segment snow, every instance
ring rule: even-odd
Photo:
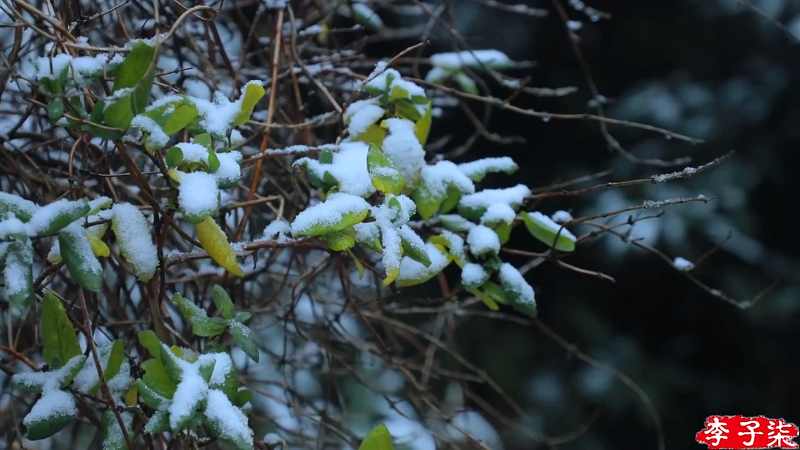
[[[285,242],[289,239],[287,235],[291,228],[289,223],[283,220],[273,220],[265,229],[263,233],[263,239],[268,240],[273,239],[277,235],[276,242],[281,243]]]
[[[250,81],[241,88],[239,98],[232,103],[222,92],[216,91],[213,96],[213,101],[204,100],[196,97],[188,96],[187,97],[198,111],[198,113],[202,118],[200,125],[203,129],[209,133],[220,136],[227,136],[233,123],[235,117],[241,109],[247,87],[252,84],[262,86],[264,82],[258,81]]]
[[[514,209],[507,204],[501,203],[490,205],[480,219],[481,224],[496,223],[502,222],[507,224],[513,222],[516,216]]]
[[[217,157],[220,163],[220,165],[216,172],[212,174],[217,181],[219,185],[226,186],[237,183],[241,177],[241,163],[243,158],[241,152],[237,151],[232,151],[225,153],[217,153]]]
[[[444,81],[448,77],[451,75],[451,72],[443,68],[434,66],[426,75],[425,80],[431,83],[440,83]]]
[[[102,447],[104,450],[111,449],[127,448],[127,444],[125,440],[125,436],[120,427],[116,417],[112,417],[108,426],[107,437],[103,440]],[[133,414],[129,412],[121,412],[120,414],[124,426],[130,437],[133,426]],[[113,413],[109,412],[108,413],[113,416]]]
[[[489,276],[485,269],[480,264],[472,263],[468,263],[462,268],[461,281],[464,286],[477,287],[487,280]]]
[[[407,187],[413,187],[421,171],[425,165],[425,152],[422,146],[417,139],[414,133],[414,123],[408,120],[400,118],[390,118],[385,121],[389,132],[382,144],[382,151],[392,163],[395,168],[405,177]]]
[[[66,54],[58,54],[52,58],[46,57],[41,57],[36,60],[35,64],[37,68],[35,75],[35,79],[52,78],[54,74],[57,78],[68,67],[72,66],[72,72],[67,74],[68,81],[67,85],[71,85],[70,80],[76,79],[79,85],[83,86],[93,74],[102,74],[104,70],[109,71],[122,62],[123,58],[122,54],[116,54],[112,56],[106,53],[102,53],[95,56],[72,57]]]
[[[471,222],[465,218],[457,214],[446,214],[438,216],[441,223],[447,228],[453,231],[459,232],[466,231],[476,226],[473,222]]]
[[[676,257],[673,262],[673,264],[677,270],[687,272],[692,270],[696,266],[692,262],[688,260],[681,257]]]
[[[349,105],[345,112],[344,117],[346,123],[348,123],[348,132],[351,137],[356,137],[363,133],[370,126],[376,123],[384,115],[386,111],[376,104],[377,98],[357,101]]]
[[[226,376],[233,370],[233,362],[230,356],[226,353],[210,353],[208,354],[203,354],[198,358],[197,363],[201,366],[209,364],[213,361],[215,363],[213,371],[209,381],[210,385],[216,385],[220,386],[224,384]]]
[[[339,182],[339,191],[361,197],[367,197],[374,193],[375,189],[368,171],[367,160],[369,146],[362,142],[351,142],[341,144],[339,151],[333,154],[333,164],[321,164],[317,160],[305,157],[297,160],[294,165],[305,164],[308,169],[319,178],[323,177],[326,171]]]
[[[286,7],[287,1],[288,0],[262,0],[262,4],[263,8],[270,9],[281,9]]]
[[[482,179],[486,173],[499,172],[512,173],[518,169],[518,165],[509,157],[490,157],[466,163],[459,164],[458,168],[463,174],[472,179]]]
[[[424,279],[443,270],[449,262],[447,255],[443,254],[433,243],[426,243],[424,248],[430,260],[430,264],[427,268],[422,264],[407,257],[403,257],[400,266],[400,272],[397,281],[411,281]]]
[[[350,4],[354,13],[357,17],[361,17],[365,19],[373,28],[379,29],[383,27],[383,23],[380,17],[367,5],[363,3],[355,2]]]
[[[479,256],[487,254],[495,254],[499,252],[501,244],[498,236],[494,230],[483,225],[478,225],[469,231],[466,240],[472,254],[476,256]]]
[[[475,192],[475,188],[473,182],[459,170],[457,165],[449,161],[440,161],[433,165],[426,165],[422,168],[421,175],[422,181],[435,197],[444,197],[447,193],[447,189],[451,184],[463,193],[471,194]]]
[[[569,212],[562,210],[557,210],[550,218],[555,222],[561,224],[569,222],[573,220],[572,216]]]
[[[47,231],[47,230],[58,217],[71,211],[76,209],[76,202],[65,199],[61,199],[42,207],[36,211],[27,224],[27,232],[29,236],[36,236]]]
[[[368,78],[365,87],[371,90],[383,92],[391,92],[396,86],[401,88],[408,92],[408,98],[419,96],[425,96],[424,89],[415,84],[403,79],[401,74],[397,70],[389,68],[385,61],[379,61],[373,71]],[[390,77],[392,80],[387,89],[387,81]]]
[[[546,228],[554,233],[567,238],[573,242],[577,240],[577,239],[571,232],[554,221],[549,217],[539,212],[531,212],[527,214],[535,221],[540,225]]]
[[[162,148],[168,144],[170,138],[154,120],[144,115],[141,114],[134,117],[131,122],[131,126],[136,128],[147,134],[146,142],[149,147],[156,148]]]
[[[178,429],[180,424],[189,418],[196,410],[199,405],[206,397],[208,393],[208,387],[201,375],[199,371],[199,364],[191,364],[176,357],[166,345],[162,344],[161,352],[166,352],[181,369],[181,379],[178,385],[168,408],[170,425],[171,429]]]
[[[2,221],[0,221],[0,239],[5,239],[9,236],[13,234],[26,234],[26,227],[24,223],[15,217],[10,218]]]
[[[508,263],[503,263],[501,267],[499,276],[504,288],[516,293],[519,295],[518,302],[526,304],[535,304],[535,300],[533,288],[529,285],[522,275],[515,267]]]
[[[362,222],[354,226],[356,233],[356,241],[360,243],[365,243],[373,241],[380,239],[380,231],[378,227],[376,222],[370,222],[366,223]]]
[[[291,231],[294,236],[298,236],[316,226],[332,227],[339,223],[345,214],[357,214],[370,209],[370,205],[363,198],[347,193],[336,193],[331,195],[322,203],[311,207],[298,214],[291,225]]]
[[[220,428],[221,438],[237,441],[253,442],[253,432],[248,425],[248,420],[241,410],[232,404],[226,395],[221,391],[216,389],[212,389],[208,391],[207,406],[205,412],[206,417]]]
[[[385,199],[383,204],[372,208],[372,215],[376,218],[375,222],[380,231],[381,237],[381,243],[383,250],[382,264],[387,273],[400,268],[401,264],[402,244],[400,229],[405,226],[414,211],[416,206],[412,200],[404,195],[395,196],[390,194]],[[398,210],[390,206],[391,199],[396,199],[400,204],[401,208]]]
[[[92,273],[98,275],[102,275],[102,266],[94,254],[83,227],[79,222],[75,222],[61,230],[60,234],[66,239],[73,241],[73,247],[75,251],[79,256],[80,266],[78,270],[84,273]]]
[[[85,394],[89,394],[92,389],[100,382],[93,356],[86,359],[82,368],[78,373],[73,380],[73,387],[78,391]],[[109,388],[114,394],[122,394],[129,387],[133,380],[130,374],[130,366],[124,357],[118,373],[111,380],[106,380]],[[104,372],[107,370],[112,348],[113,342],[97,348],[99,358]]]
[[[453,70],[461,69],[463,67],[467,67],[476,68],[485,65],[491,67],[507,66],[511,64],[510,58],[502,52],[496,50],[489,49],[485,50],[477,50],[457,52],[433,54],[430,58],[431,62],[434,66],[446,69]]]
[[[198,217],[207,216],[214,213],[218,209],[219,203],[219,192],[217,186],[217,181],[213,175],[203,172],[194,172],[190,173],[183,173],[180,178],[178,203],[185,214]]]
[[[116,238],[119,243],[123,256],[130,265],[136,275],[143,281],[149,281],[154,274],[159,264],[157,249],[152,240],[152,228],[140,210],[130,203],[119,203],[114,205],[112,209],[114,230]]]
[[[494,204],[501,203],[514,207],[522,204],[524,200],[530,193],[530,189],[521,184],[511,188],[497,189],[485,189],[479,192],[469,195],[463,196],[460,200],[459,204],[463,207],[474,209],[487,209]]]
[[[64,366],[57,370],[48,372],[24,372],[13,375],[12,382],[30,389],[41,388],[42,396],[34,405],[22,421],[25,426],[29,426],[34,423],[59,418],[63,418],[77,415],[77,409],[75,399],[73,395],[60,389],[61,385],[74,369],[85,362],[86,358],[81,354],[70,359]]]
[[[22,246],[20,252],[13,252],[6,255],[4,273],[5,283],[5,296],[8,297],[24,292],[30,289],[29,280],[32,264],[33,266],[33,250],[32,245],[28,244]]]
[[[465,242],[463,238],[459,235],[455,233],[451,232],[447,230],[442,230],[441,235],[447,239],[450,253],[460,261],[466,261],[467,257],[465,249]]]
[[[33,215],[40,207],[40,206],[33,202],[22,198],[16,195],[4,192],[0,192],[0,205],[10,205],[10,210],[12,211],[17,210],[29,217]]]
[[[199,144],[187,142],[180,142],[174,146],[182,150],[183,160],[187,162],[201,162],[208,165],[208,160],[209,154],[208,149],[204,146]]]

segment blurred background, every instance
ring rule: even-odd
[[[571,21],[570,25],[601,98],[594,97],[564,24],[550,1],[527,3],[548,10],[548,17],[528,17],[467,0],[453,5],[458,31],[473,48],[498,48],[516,60],[534,60],[536,66],[514,76],[531,76],[530,87],[578,87],[576,94],[553,98],[519,97],[514,104],[544,112],[597,113],[597,99],[610,117],[647,123],[704,140],[697,145],[630,128],[609,126],[610,134],[636,158],[669,161],[688,156],[696,168],[735,149],[735,154],[718,166],[688,179],[591,192],[581,196],[546,199],[537,206],[544,214],[567,209],[575,218],[617,210],[647,201],[704,195],[716,201],[669,206],[660,219],[638,222],[629,234],[669,256],[695,260],[732,234],[722,247],[690,273],[744,305],[776,281],[776,287],[750,308],[737,308],[695,285],[661,258],[609,234],[587,242],[566,262],[612,276],[614,283],[544,264],[527,276],[536,289],[541,321],[588,356],[627,375],[646,393],[662,421],[667,449],[698,448],[694,438],[708,415],[762,415],[800,422],[797,381],[800,369],[793,346],[798,340],[800,222],[795,182],[800,163],[798,152],[800,3],[780,0],[664,0],[630,1],[595,0],[585,4],[611,17],[581,8],[581,2],[559,2]],[[656,449],[655,427],[645,404],[635,391],[615,377],[577,359],[538,328],[473,317],[458,330],[459,349],[473,363],[488,370],[513,398],[522,399],[534,430],[553,436],[588,430],[558,449]],[[609,147],[596,121],[541,120],[495,109],[487,127],[498,135],[523,137],[526,143],[501,144],[481,139],[459,161],[502,154],[512,156],[522,167],[513,177],[501,176],[486,181],[501,186],[523,183],[536,188],[611,169],[612,174],[571,188],[650,176],[682,169],[635,164]],[[474,128],[464,126],[465,117],[457,108],[445,109],[436,133],[453,135],[453,143],[466,140]],[[543,249],[522,233],[512,235],[511,247],[535,251]],[[433,52],[449,50],[453,44],[445,31],[432,39]],[[489,400],[495,395],[485,384],[471,387]],[[530,448],[530,444],[511,438],[505,448]],[[502,99],[512,91],[494,85],[491,94]],[[621,214],[609,223],[624,223],[631,214]],[[576,227],[576,236],[593,230],[589,227]]]

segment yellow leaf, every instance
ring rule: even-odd
[[[211,258],[230,273],[237,276],[243,276],[243,272],[236,260],[236,255],[223,231],[211,217],[207,217],[197,225],[197,231],[198,239],[203,249],[206,250]]]
[[[327,42],[329,34],[329,28],[327,24],[325,23],[321,23],[319,27],[323,30],[316,36],[317,43],[321,45],[325,45]]]
[[[359,279],[363,279],[365,268],[363,264],[352,252],[348,250],[348,254],[350,255],[354,262],[356,266],[359,275]]]
[[[382,143],[385,138],[387,133],[385,129],[377,125],[373,124],[368,127],[365,131],[357,136],[354,140],[374,145],[379,148],[381,147]]]
[[[129,406],[135,406],[138,402],[138,386],[135,382],[125,394],[124,399],[125,404]]]
[[[432,107],[430,102],[428,102],[425,114],[416,122],[414,131],[415,135],[421,144],[424,146],[427,141],[431,126],[432,122]]]
[[[93,252],[95,256],[102,257],[108,257],[110,254],[110,250],[103,240],[94,235],[90,233],[87,233],[87,237],[90,244]]]
[[[490,310],[497,311],[499,308],[498,304],[490,297],[479,291],[476,289],[469,292],[478,298],[483,301]]]
[[[169,169],[168,172],[168,176],[174,181],[178,183],[180,183],[181,177],[179,172],[178,172],[174,169]]]
[[[383,285],[384,287],[388,286],[393,282],[396,280],[400,273],[399,268],[395,268],[397,269],[393,269],[388,272],[386,277],[384,280]]]

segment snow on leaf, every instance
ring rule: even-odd
[[[500,172],[511,174],[518,170],[518,165],[509,157],[489,157],[466,163],[459,164],[458,169],[465,175],[476,182],[481,182],[487,173]]]
[[[467,239],[467,244],[469,245],[470,253],[478,257],[489,255],[495,255],[499,252],[501,244],[497,233],[493,230],[483,225],[480,225],[473,228],[468,232]]]
[[[74,280],[84,288],[93,292],[101,292],[103,284],[102,266],[94,254],[90,243],[82,226],[79,222],[75,222],[61,230],[58,235],[60,251],[61,256],[67,267],[68,271]]]
[[[219,137],[227,137],[233,127],[243,123],[248,119],[256,102],[265,94],[261,81],[251,81],[241,88],[241,95],[235,102],[231,102],[223,93],[218,91],[214,93],[212,101],[186,96],[187,100],[191,102],[197,110],[201,118],[199,125],[203,131]]]
[[[404,177],[406,181],[406,187],[411,188],[415,187],[419,179],[421,171],[425,165],[425,152],[415,134],[415,123],[409,120],[400,118],[391,118],[384,121],[389,132],[382,144],[381,148],[383,152],[389,159],[393,165]]]
[[[532,316],[536,316],[536,303],[533,289],[527,282],[519,271],[515,267],[508,263],[503,263],[500,269],[499,275],[503,290],[505,293],[509,302],[518,309]]]
[[[20,310],[24,310],[28,307],[30,302],[34,295],[33,278],[33,249],[31,240],[26,237],[24,241],[15,241],[7,244],[3,253],[5,253],[4,275],[5,287],[5,296],[14,306]]]
[[[253,449],[253,432],[248,425],[248,419],[241,410],[232,404],[227,396],[221,391],[216,389],[212,389],[208,391],[207,406],[204,413],[210,424],[219,435],[220,438],[233,444],[238,449]]]
[[[527,229],[532,236],[549,246],[551,246],[560,251],[569,252],[574,251],[577,238],[568,230],[555,222],[549,217],[539,212],[532,212],[530,213],[524,212],[519,215],[523,220]]]
[[[572,215],[568,212],[563,210],[559,210],[552,214],[551,219],[555,222],[561,224],[572,221],[573,219]]]
[[[344,118],[348,132],[351,137],[357,137],[366,131],[368,127],[374,124],[383,117],[386,111],[375,103],[379,100],[376,98],[358,101],[351,103],[345,111]]]
[[[677,270],[685,272],[691,271],[696,266],[692,262],[688,260],[681,257],[676,257],[673,261],[673,265]]]
[[[62,229],[79,219],[88,213],[91,209],[87,200],[72,201],[65,199],[61,199],[42,207],[36,211],[28,222],[28,232],[29,236],[50,236],[56,234]]]
[[[111,450],[128,449],[127,443],[123,432],[115,415],[112,411],[107,411],[103,413],[102,420],[103,433],[102,450]],[[129,436],[133,436],[133,414],[130,412],[119,412],[124,426]]]
[[[530,188],[520,184],[514,187],[501,189],[485,189],[479,192],[472,194],[463,196],[459,202],[459,213],[464,217],[468,219],[479,219],[487,209],[494,204],[503,203],[508,205],[515,209],[523,203],[525,198],[530,194]]]
[[[425,165],[421,171],[421,180],[419,185],[412,194],[412,196],[419,210],[421,217],[426,220],[433,216],[439,210],[440,206],[449,193],[448,191],[451,187],[462,193],[471,194],[475,192],[475,187],[471,180],[462,173],[455,164],[449,161],[440,161],[433,165]]]
[[[140,210],[130,203],[118,203],[112,209],[112,228],[119,243],[122,255],[130,265],[133,272],[141,281],[146,282],[151,279],[159,265],[157,249],[152,240],[152,228]]]
[[[293,237],[310,236],[318,236],[347,228],[361,222],[369,215],[370,205],[362,198],[355,195],[344,193],[336,193],[329,196],[324,202],[306,209],[296,216],[291,225],[291,229]]]
[[[444,69],[453,70],[459,69],[464,67],[475,68],[479,68],[483,65],[495,69],[502,69],[511,66],[512,62],[508,56],[498,50],[488,49],[486,50],[477,50],[434,54],[430,56],[430,60],[433,65]]]
[[[311,173],[320,179],[325,178],[326,171],[338,182],[339,192],[366,198],[376,191],[368,170],[367,161],[369,146],[361,142],[349,142],[341,144],[339,152],[332,153],[333,160],[329,165],[310,158],[301,158],[296,161],[295,165],[305,165]]]
[[[217,181],[213,175],[203,172],[179,173],[180,180],[178,202],[180,208],[186,219],[193,223],[198,223],[211,215],[215,215],[219,207],[219,191],[217,185]]]
[[[20,221],[27,222],[33,216],[40,207],[40,206],[33,202],[22,198],[16,195],[4,192],[0,192],[0,218],[7,212],[13,213]]]
[[[242,161],[242,154],[238,151],[232,151],[225,153],[219,153],[216,155],[220,163],[219,168],[212,174],[217,181],[218,187],[224,189],[233,187],[237,185],[241,177],[241,169],[240,165]]]
[[[479,287],[487,281],[490,275],[486,271],[480,264],[472,263],[468,263],[462,268],[461,281],[467,291],[470,291]]]
[[[450,259],[443,249],[431,243],[428,243],[424,246],[431,264],[428,267],[408,257],[403,257],[400,266],[397,282],[398,286],[405,287],[420,284],[426,282],[444,269],[449,264]]]
[[[457,214],[445,214],[439,216],[439,219],[442,224],[443,225],[450,230],[456,232],[462,232],[467,231],[472,228],[476,226],[476,225],[468,220]]]
[[[486,225],[494,227],[495,226],[502,223],[507,224],[512,223],[516,215],[516,214],[513,208],[507,204],[501,203],[491,205],[487,208],[485,213],[480,217],[480,223]]]

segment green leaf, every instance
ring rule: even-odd
[[[162,350],[160,354],[160,361],[168,378],[176,383],[180,381],[183,372],[181,368],[175,359],[178,358],[172,351],[166,351]]]
[[[33,249],[31,240],[25,236],[24,241],[19,240],[9,243],[6,249],[4,261],[5,296],[11,304],[21,311],[26,310],[34,296],[33,275]]]
[[[561,229],[561,227],[545,216],[539,213],[530,214],[526,212],[522,212],[517,216],[522,219],[530,235],[549,246],[554,248],[559,251],[567,252],[571,252],[575,250],[575,240],[573,235],[565,228]]]
[[[404,255],[422,264],[426,267],[429,267],[431,263],[428,253],[424,246],[418,245],[423,241],[417,242],[401,237],[401,242],[404,253]]]
[[[367,168],[374,187],[384,195],[388,194],[399,195],[405,186],[405,179],[401,173],[397,171],[389,159],[374,145],[370,145],[367,157]]]
[[[218,170],[221,164],[214,150],[209,148],[208,151],[208,165],[210,172],[214,173]]]
[[[3,216],[4,214],[9,212],[14,214],[17,218],[23,222],[28,222],[35,213],[40,207],[40,206],[33,202],[22,198],[16,195],[4,192],[0,192],[0,216]]]
[[[322,236],[327,240],[331,250],[339,252],[348,250],[355,246],[355,237],[356,233],[354,227],[350,227],[342,230],[335,231]]]
[[[508,300],[505,292],[502,287],[493,282],[489,281],[484,284],[481,288],[485,294],[489,296],[493,300],[498,303],[507,304]]]
[[[124,91],[117,94],[119,97],[112,100],[112,103],[106,102],[104,106],[103,115],[104,124],[114,128],[118,128],[125,131],[129,128],[133,118],[135,115],[131,105],[132,97],[132,92]]]
[[[364,199],[348,194],[333,194],[325,202],[311,207],[301,212],[294,220],[292,234],[296,237],[308,236],[312,237],[324,235],[350,227],[365,220],[370,214],[370,206]],[[327,220],[318,220],[317,217],[325,217]],[[308,226],[297,226],[301,224]]]
[[[242,349],[250,358],[256,362],[259,362],[259,354],[257,344],[253,333],[251,329],[239,322],[231,321],[229,331],[236,345]]]
[[[421,145],[425,145],[427,141],[432,123],[432,104],[423,98],[425,103],[427,103],[426,108],[426,112],[420,119],[416,121],[414,129],[414,133]]]
[[[214,303],[220,312],[221,316],[225,319],[231,319],[234,311],[234,306],[232,301],[229,295],[222,287],[218,285],[214,285],[212,292],[212,295]]]
[[[380,424],[372,429],[362,442],[358,450],[394,450],[394,448],[391,434],[385,424]]]
[[[164,398],[168,399],[172,398],[177,387],[177,380],[172,380],[167,373],[165,368],[160,359],[160,354],[158,359],[150,359],[143,362],[140,367],[146,372],[141,381],[146,384],[147,388],[151,391]],[[144,392],[139,385],[142,398],[146,400],[145,395],[150,394]],[[150,401],[155,401],[158,399],[150,399]]]
[[[215,414],[205,414],[204,423],[209,429],[211,436],[217,437],[222,441],[228,444],[223,447],[241,450],[252,450],[254,446],[252,432],[244,436],[239,433],[232,431],[233,423],[238,423],[240,426],[247,427],[248,419],[242,412],[225,397],[221,397],[219,393],[211,391],[208,396],[213,399],[215,410]]]
[[[249,120],[254,108],[256,104],[265,94],[265,90],[259,82],[250,82],[245,87],[240,109],[234,118],[232,125],[234,127],[244,124]]]
[[[474,295],[482,301],[490,310],[495,311],[499,310],[498,304],[489,296],[477,289],[469,291],[469,292]]]
[[[476,82],[464,72],[458,71],[453,74],[453,78],[459,86],[463,92],[474,95],[478,95],[479,91]]]
[[[28,440],[35,441],[45,439],[50,437],[63,429],[74,421],[75,417],[70,411],[56,410],[54,414],[50,414],[38,417],[31,421],[23,420],[23,433]]]
[[[419,111],[414,103],[406,99],[398,99],[394,101],[395,108],[395,112],[398,116],[409,120],[413,122],[420,120],[423,116]]]
[[[399,99],[409,99],[409,92],[405,89],[400,86],[394,86],[391,90],[389,96],[388,101],[393,102]]]
[[[439,214],[446,214],[450,212],[458,206],[462,193],[455,185],[448,186],[446,195],[444,199],[440,208]],[[476,217],[479,218],[480,216]]]
[[[113,342],[108,361],[104,372],[104,376],[107,381],[112,379],[117,375],[118,375],[125,356],[124,351],[124,341],[118,339]]]
[[[154,332],[151,330],[142,330],[138,335],[138,340],[139,344],[147,349],[154,358],[159,358],[161,351],[161,343]]]
[[[56,234],[63,229],[77,220],[85,216],[91,209],[89,203],[85,198],[77,201],[70,201],[62,199],[45,206],[36,211],[30,220],[30,224],[39,237],[51,236]]]
[[[157,410],[161,408],[162,404],[165,403],[166,398],[159,394],[154,390],[146,383],[144,379],[137,379],[138,394],[147,405],[152,408]],[[154,360],[147,360],[150,361],[156,361]]]
[[[199,134],[192,139],[192,143],[205,146],[206,148],[211,149],[213,143],[212,136],[208,133]]]
[[[195,107],[188,105],[181,105],[171,114],[162,128],[167,135],[171,135],[183,129],[199,114]]]
[[[379,125],[374,124],[369,126],[366,130],[357,136],[353,138],[355,141],[359,141],[380,148],[386,136],[387,132],[385,129],[380,127]]]
[[[144,432],[152,434],[156,434],[165,432],[170,431],[169,413],[165,411],[161,411],[159,410],[154,413],[145,425]]]
[[[232,400],[232,403],[238,407],[242,407],[250,401],[251,401],[253,393],[247,389],[242,389],[237,391]]]
[[[62,98],[58,97],[53,99],[47,104],[46,111],[51,124],[55,124],[59,120],[62,118],[64,111],[64,103]]]
[[[444,197],[435,193],[424,183],[419,184],[412,194],[412,198],[416,204],[418,213],[423,220],[428,220],[436,214],[444,200]]]
[[[332,164],[334,159],[332,150],[328,148],[324,148],[320,153],[318,158],[318,162],[321,164]]]
[[[61,302],[51,291],[47,291],[42,301],[42,320],[41,324],[43,347],[43,359],[51,368],[58,369],[73,357],[81,354],[80,348],[76,334]]]
[[[499,238],[500,244],[504,245],[508,242],[512,229],[512,223],[506,223],[504,222],[497,225],[494,229]]]
[[[225,329],[227,325],[227,321],[217,318],[209,318],[205,310],[200,308],[192,302],[185,298],[179,294],[175,294],[171,300],[178,304],[179,311],[181,315],[191,327],[194,334],[203,337],[212,337],[221,334]]]
[[[133,116],[143,111],[149,102],[150,95],[155,73],[154,67],[150,67],[154,59],[155,48],[143,41],[137,41],[132,47],[130,52],[119,66],[114,71],[114,93],[118,92],[123,89],[136,88],[131,96],[129,102]]]
[[[175,168],[179,166],[184,161],[184,156],[182,150],[178,147],[171,147],[167,152],[165,158],[167,166],[171,168]]]
[[[201,376],[206,383],[209,383],[212,375],[214,371],[214,367],[217,365],[215,360],[204,361],[204,362],[200,364],[198,370]]]
[[[252,314],[248,312],[243,311],[238,313],[234,316],[233,320],[238,322],[243,323],[250,319],[252,316]]]
[[[92,249],[83,227],[76,223],[61,230],[58,236],[61,257],[73,279],[84,288],[93,292],[101,292],[103,287],[102,266],[93,253]]]

